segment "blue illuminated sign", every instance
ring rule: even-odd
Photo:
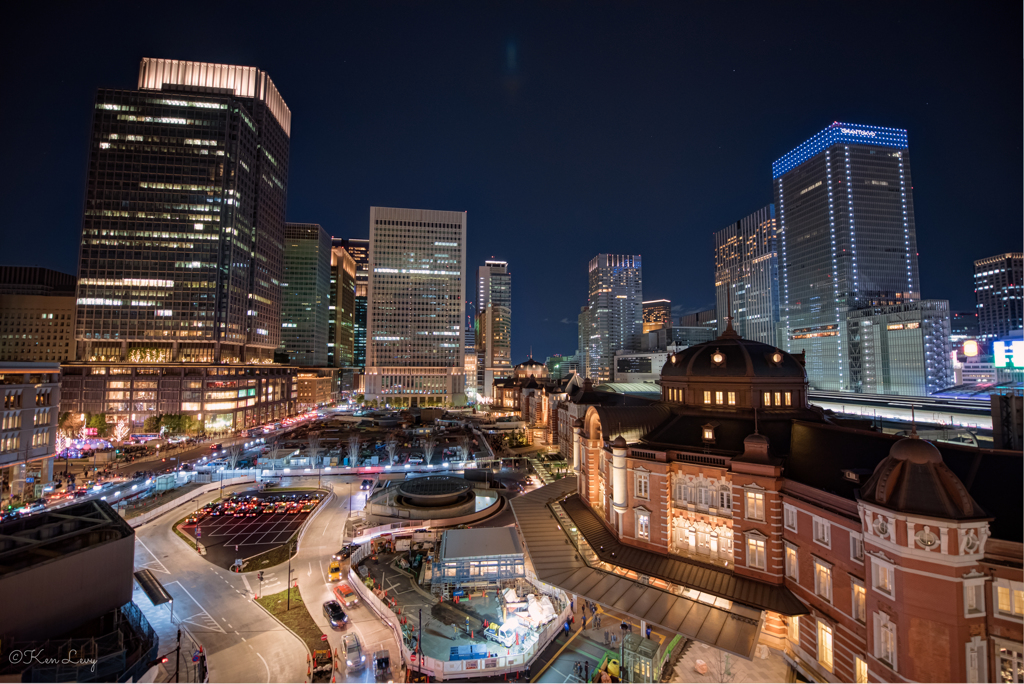
[[[835,144],[840,143],[863,144],[900,149],[908,149],[907,133],[905,129],[887,128],[834,122],[833,124],[773,163],[773,179],[777,178]]]

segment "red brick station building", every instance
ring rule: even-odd
[[[1024,615],[1023,455],[880,433],[867,422],[842,420],[807,403],[808,382],[801,357],[738,336],[730,326],[720,338],[674,354],[661,372],[661,400],[631,405],[592,405],[574,425],[571,454],[578,477],[561,480],[512,501],[518,524],[539,579],[631,615],[642,621],[751,659],[762,643],[783,652],[792,669],[813,682],[1024,682],[1022,631]]]

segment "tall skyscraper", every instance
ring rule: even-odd
[[[477,390],[480,395],[490,397],[493,393],[493,383],[495,379],[503,379],[511,376],[511,275],[506,261],[488,260],[478,268],[477,281],[477,299],[478,305],[476,347],[478,353],[477,372]]]
[[[251,67],[144,58],[141,64],[137,91],[100,89],[95,102],[80,256],[77,322],[78,359],[88,360],[127,360],[143,357],[162,361],[269,363],[280,340],[282,248],[288,175],[290,111],[267,74]]]
[[[718,332],[724,334],[728,316],[732,316],[734,329],[741,337],[772,345],[776,345],[776,329],[779,318],[779,288],[775,206],[771,204],[715,233],[715,279]]]
[[[587,305],[581,307],[578,317],[578,346],[576,355],[578,363],[577,372],[586,378],[589,375],[590,363],[590,347],[592,331],[592,327],[590,319],[590,307]]]
[[[1024,302],[1024,253],[1016,252],[1003,254],[975,261],[974,287],[976,292],[978,320],[981,339],[988,340],[1005,337],[1024,328],[1024,312],[1021,307]]]
[[[778,223],[780,266],[780,320],[777,345],[790,352],[806,351],[806,369],[811,387],[826,390],[851,389],[851,358],[861,354],[849,347],[858,341],[845,335],[847,311],[897,305],[920,299],[911,174],[906,131],[901,129],[834,123],[774,163],[773,182]]]
[[[367,291],[369,278],[369,240],[363,239],[354,239],[332,238],[332,247],[342,247],[352,257],[355,263],[356,273],[354,328],[353,367],[360,369],[365,368],[366,362]]]
[[[331,281],[328,317],[328,366],[339,368],[353,368],[354,354],[356,270],[355,261],[342,246],[331,246]]]
[[[289,363],[302,366],[327,366],[328,320],[330,292],[331,252],[330,237],[319,224],[287,223],[285,227],[284,272],[282,279],[282,318],[281,350],[288,355]]]
[[[464,354],[464,365],[466,377],[466,393],[475,401],[478,396],[478,354],[476,348],[476,331],[477,325],[476,306],[474,302],[467,300],[466,305]]]
[[[642,303],[643,327],[642,332],[646,333],[664,328],[672,328],[671,301],[666,299],[660,299],[658,300],[647,301]]]
[[[450,403],[462,404],[465,400],[464,337],[466,269],[465,259],[466,214],[462,212],[370,207],[370,273],[368,291],[366,397],[391,403],[416,405]]]
[[[643,327],[641,255],[627,255],[599,254],[589,262],[589,321],[592,329],[589,350],[589,363],[588,376],[597,383],[612,382],[615,352],[621,350],[639,350],[640,337]]]

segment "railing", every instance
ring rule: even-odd
[[[240,477],[208,484],[194,491],[190,498],[180,497],[139,516],[126,520],[132,528],[138,527],[178,507],[193,501],[204,494],[214,491],[221,487],[255,482],[255,478],[250,477]]]
[[[708,454],[680,453],[676,452],[673,457],[674,460],[703,465],[715,466],[724,468],[728,466],[731,461],[731,457]]]
[[[448,661],[414,653],[405,643],[397,615],[364,584],[353,568],[350,572],[350,584],[363,600],[394,633],[407,670],[417,670],[433,677],[437,680],[497,676],[528,669],[569,618],[571,610],[567,602],[558,618],[548,623],[538,635],[537,641],[526,650],[512,656],[511,651],[522,647],[505,648],[493,642],[487,644],[489,652],[498,652],[499,655],[469,660]],[[505,657],[500,655],[500,650],[507,650]]]

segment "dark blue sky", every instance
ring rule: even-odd
[[[268,71],[293,112],[288,220],[319,222],[334,236],[367,237],[370,205],[469,211],[469,273],[489,256],[507,260],[513,275],[513,360],[575,351],[577,314],[586,297],[586,263],[598,252],[642,254],[645,299],[670,298],[680,313],[713,305],[712,233],[771,201],[771,162],[834,121],[907,128],[909,135],[923,295],[949,299],[955,309],[973,309],[972,260],[1022,247],[1022,74],[1019,6],[999,3],[610,3],[594,2],[480,3],[349,3],[314,12],[312,3],[91,3],[47,5],[6,16],[0,51],[0,129],[6,132],[0,176],[5,264],[32,264],[76,272],[91,106],[97,87],[135,88],[139,60],[145,56],[252,65]]]

